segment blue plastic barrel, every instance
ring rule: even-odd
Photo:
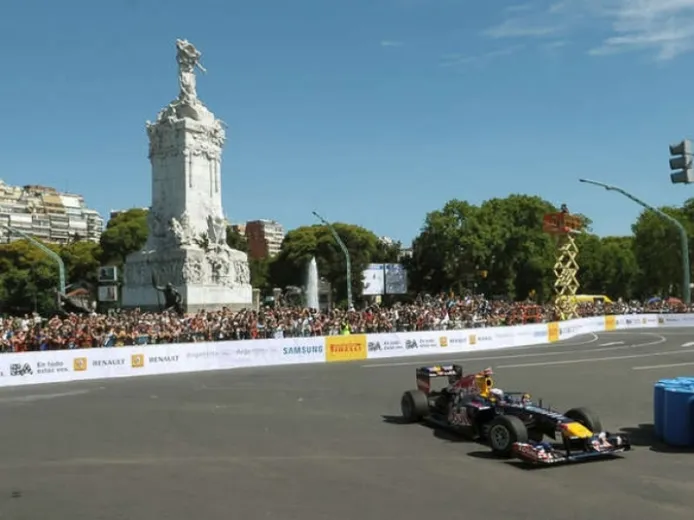
[[[654,397],[653,401],[654,405],[654,425],[655,435],[658,440],[663,440],[663,434],[665,418],[665,393],[667,385],[665,381],[659,381],[654,386]]]
[[[672,446],[683,447],[694,447],[694,385],[681,380],[674,384],[670,383],[664,387],[664,407],[662,431],[662,437],[665,443]]]

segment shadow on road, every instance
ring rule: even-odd
[[[423,420],[422,422],[413,424],[422,427],[430,429],[436,438],[449,442],[471,442],[464,437],[449,429],[444,428],[440,426]],[[382,417],[384,422],[388,424],[403,425],[411,424],[407,422],[400,416],[383,415]]]
[[[555,465],[533,465],[521,460],[500,458],[493,454],[485,443],[468,439],[451,429],[442,427],[440,425],[427,422],[409,423],[400,416],[382,415],[383,421],[388,424],[401,425],[409,425],[428,428],[436,438],[447,442],[466,443],[471,446],[486,449],[467,452],[467,456],[473,458],[494,461],[508,465],[521,470],[532,471],[566,465],[562,463]],[[620,433],[629,434],[632,441],[632,446],[648,446],[657,451],[649,442],[653,438],[652,431],[652,425],[639,425],[639,428],[623,428]],[[620,454],[609,458],[588,459],[574,464],[579,464],[583,465],[610,460],[619,460],[623,458]],[[670,448],[661,446],[660,451],[675,452]],[[694,453],[694,450],[681,450],[682,453],[690,452]]]
[[[664,453],[690,453],[694,454],[694,448],[671,447],[667,445],[655,436],[654,424],[645,423],[634,427],[624,427],[618,432],[628,435],[633,447],[646,447],[655,452]]]
[[[469,439],[449,428],[444,428],[437,424],[430,423],[425,421],[417,423],[408,423],[400,416],[383,415],[382,418],[385,423],[397,425],[409,425],[423,427],[431,430],[435,438],[448,442],[465,443],[473,447],[485,448],[482,450],[477,450],[466,453],[467,457],[492,461],[507,464],[517,468],[526,470],[531,469],[541,469],[537,467],[531,467],[519,460],[512,460],[496,457],[483,442]]]

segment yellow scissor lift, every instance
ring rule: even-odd
[[[579,317],[577,312],[578,304],[576,297],[580,285],[577,278],[579,268],[577,258],[579,249],[573,236],[580,231],[583,225],[582,220],[578,217],[571,215],[563,204],[562,211],[545,215],[543,222],[543,230],[556,238],[557,244],[557,258],[553,270],[555,277],[554,289],[555,293],[554,305],[558,317],[562,320],[574,319]]]

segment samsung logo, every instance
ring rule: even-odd
[[[283,347],[283,355],[298,355],[319,354],[323,353],[323,346],[296,346],[294,347]]]

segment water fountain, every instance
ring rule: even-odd
[[[317,309],[319,308],[319,283],[317,263],[315,257],[312,257],[307,266],[305,292],[306,305],[308,308]]]

